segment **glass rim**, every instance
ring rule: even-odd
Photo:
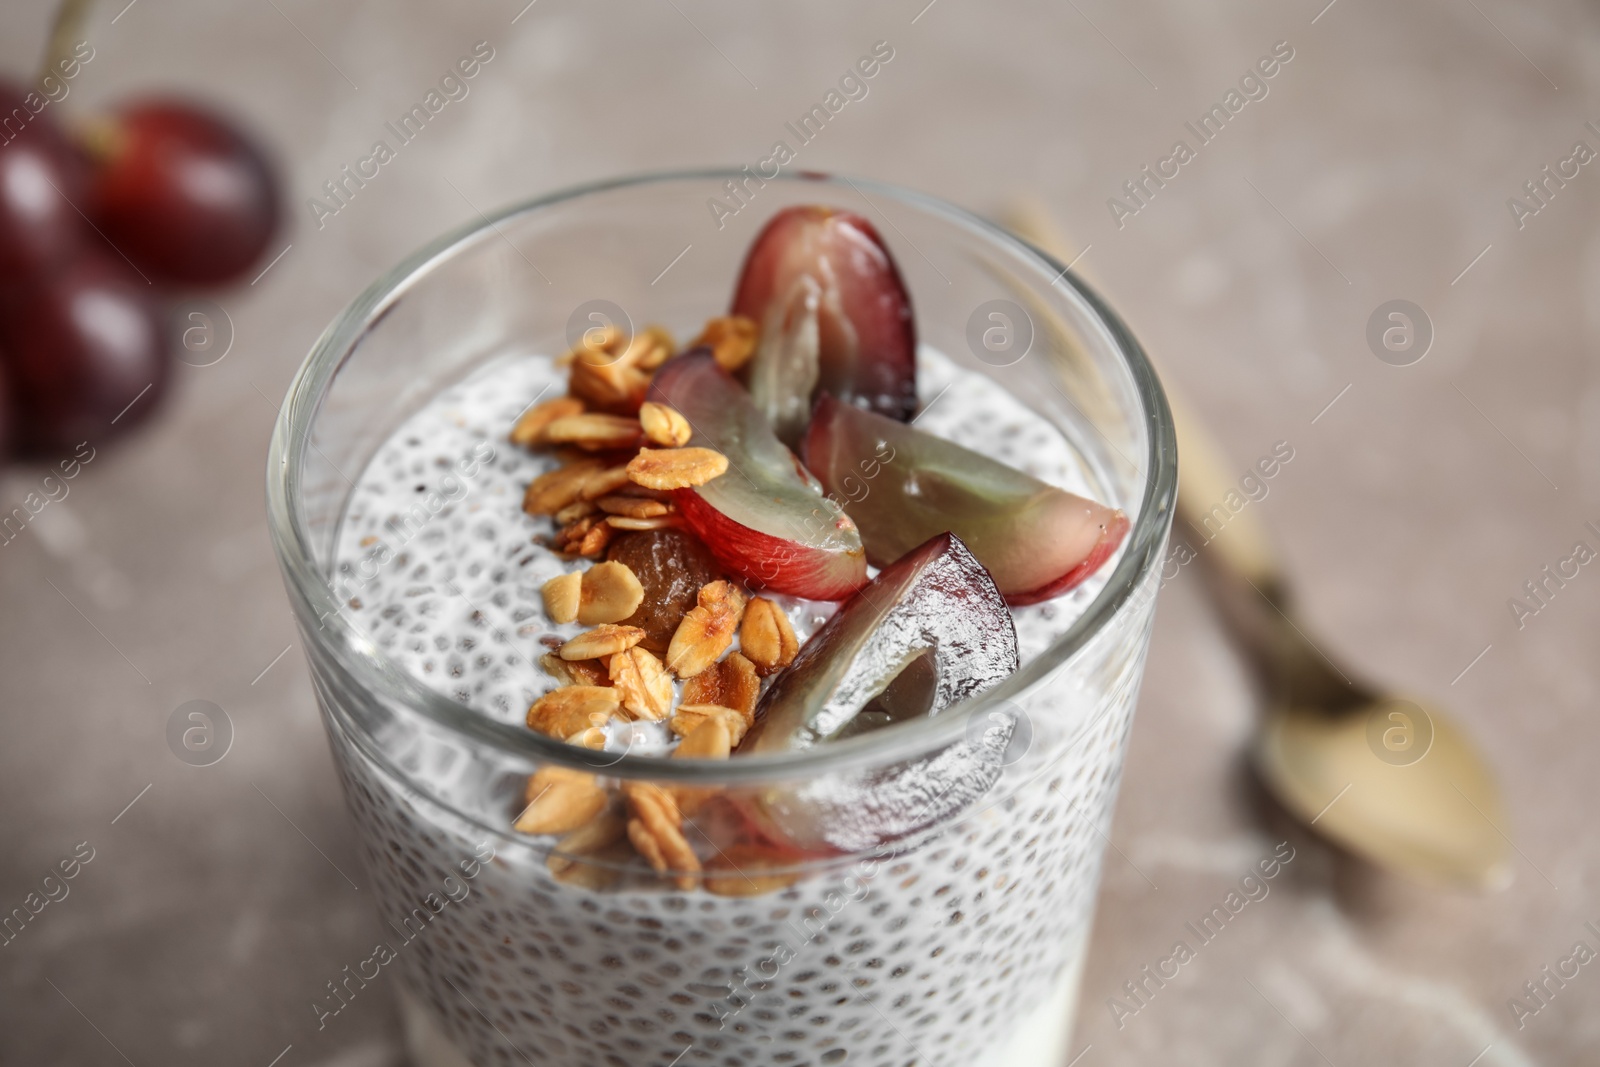
[[[723,181],[741,176],[735,169],[701,168],[652,172],[582,184],[512,204],[462,225],[431,241],[378,278],[340,312],[318,338],[291,381],[268,447],[267,492],[268,529],[290,593],[323,621],[314,639],[365,692],[377,693],[455,734],[538,763],[555,763],[617,777],[734,785],[800,778],[897,762],[933,751],[962,737],[969,719],[1024,693],[1069,663],[1126,606],[1159,559],[1176,493],[1176,445],[1172,414],[1152,364],[1125,324],[1094,291],[1055,257],[980,216],[923,193],[872,180],[806,172],[766,180],[820,185],[862,196],[863,187],[1037,261],[1100,328],[1132,377],[1149,436],[1144,493],[1118,564],[1096,597],[1046,649],[991,689],[929,717],[802,750],[721,760],[678,759],[591,750],[490,718],[431,689],[391,660],[340,609],[340,603],[316,562],[297,497],[300,473],[323,398],[347,355],[413,285],[460,250],[496,235],[503,222],[584,197],[625,188],[692,181]]]

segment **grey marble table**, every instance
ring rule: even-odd
[[[1223,438],[1241,471],[1282,440],[1295,454],[1255,507],[1274,532],[1326,648],[1394,684],[1449,704],[1493,756],[1506,790],[1516,878],[1505,892],[1479,897],[1429,891],[1376,875],[1281,821],[1240,771],[1257,699],[1197,580],[1186,572],[1166,588],[1107,866],[1074,1047],[1079,1066],[1401,1064],[1429,1067],[1594,1063],[1600,1034],[1600,965],[1585,966],[1535,1014],[1517,1018],[1507,1003],[1600,926],[1600,718],[1596,718],[1597,575],[1585,568],[1520,618],[1508,603],[1600,523],[1600,257],[1598,168],[1570,163],[1576,141],[1600,148],[1600,14],[1586,3],[1491,0],[1067,3],[895,0],[759,5],[692,0],[385,2],[111,0],[86,30],[95,52],[62,108],[81,113],[148,86],[203,91],[245,116],[282,152],[291,210],[283,257],[254,284],[220,295],[237,332],[226,360],[180,370],[161,421],[95,462],[0,553],[0,907],[14,907],[82,843],[93,853],[58,899],[0,951],[0,1063],[380,1067],[401,1059],[389,992],[370,989],[320,1032],[310,1003],[379,933],[262,523],[263,451],[287,381],[323,324],[372,277],[424,240],[497,204],[590,179],[653,168],[754,161],[880,39],[895,57],[802,152],[796,166],[878,176],[988,212],[1029,191],[1058,213],[1094,277]],[[459,99],[334,215],[307,203],[481,40],[494,55]],[[1107,1006],[1281,840],[1297,851],[1272,888],[1131,1015]],[[203,769],[175,760],[163,734],[173,708],[197,698],[223,706],[236,731],[227,759]],[[1378,360],[1365,339],[1370,315],[1392,298],[1419,304],[1434,329],[1426,359],[1402,368]],[[29,67],[49,16],[42,3],[0,10],[0,63]],[[6,510],[35,488],[40,473],[15,467],[0,478]],[[1189,129],[1217,105],[1229,120],[1204,141]],[[1274,76],[1240,82],[1277,47]]]

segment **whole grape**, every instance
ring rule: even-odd
[[[90,147],[95,160],[89,213],[116,248],[157,281],[212,285],[238,278],[260,259],[280,222],[277,182],[263,153],[225,119],[190,102],[168,99],[153,99],[130,104],[114,114]]]
[[[48,272],[81,253],[86,244],[86,233],[93,233],[77,206],[86,202],[84,168],[75,148],[59,133],[48,111],[35,114],[25,105],[26,92],[12,83],[0,81],[0,287],[19,285],[37,274]]]
[[[129,429],[152,412],[166,382],[170,362],[163,323],[148,284],[106,253],[90,252],[53,274],[36,278],[0,297],[0,354],[11,389],[15,448],[23,454],[51,456],[86,440],[95,445]]]

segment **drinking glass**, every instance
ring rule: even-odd
[[[1123,324],[1069,269],[983,220],[928,197],[862,180],[693,171],[601,183],[516,205],[434,242],[375,283],[331,323],[294,379],[270,448],[269,522],[328,736],[381,911],[386,942],[345,981],[398,984],[411,1052],[422,1067],[508,1065],[826,1064],[1057,1067],[1065,1061],[1103,850],[1141,676],[1173,504],[1176,457],[1171,418],[1153,370]],[[430,398],[490,360],[516,353],[542,359],[566,351],[589,325],[663,323],[685,337],[726,304],[748,241],[778,208],[818,201],[868,216],[895,251],[914,303],[920,343],[994,382],[1057,429],[1078,455],[1095,496],[1126,511],[1132,527],[1110,573],[1041,611],[1060,612],[1059,634],[995,689],[937,714],[800,751],[709,762],[590,751],[481,714],[434,691],[390,660],[351,619],[335,577],[335,546],[352,485],[387,437]],[[656,874],[640,860],[523,835],[512,829],[529,775],[552,766],[739,803],[795,797],[836,813],[869,812],[855,845],[779,865],[694,840],[703,870]],[[928,800],[915,811],[875,801],[895,789]],[[494,642],[534,655],[534,643],[506,628]]]

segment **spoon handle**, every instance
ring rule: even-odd
[[[1177,519],[1189,528],[1182,532],[1208,551],[1206,574],[1222,614],[1234,634],[1252,654],[1280,696],[1300,704],[1334,710],[1361,704],[1372,695],[1326,658],[1297,623],[1287,582],[1272,551],[1264,528],[1237,483],[1243,475],[1233,473],[1221,450],[1197,416],[1168,386],[1168,400],[1173,411],[1179,458]]]
[[[1265,530],[1254,511],[1245,506],[1247,499],[1238,484],[1241,474],[1229,466],[1222,449],[1203,426],[1184,397],[1177,393],[1170,382],[1163,382],[1172,410],[1179,457],[1177,518],[1190,529],[1183,532],[1214,552],[1218,564],[1269,594],[1282,594],[1281,570],[1271,550]]]

